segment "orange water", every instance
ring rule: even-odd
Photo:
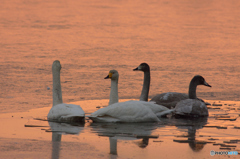
[[[52,103],[51,90],[46,89],[52,86],[51,65],[54,60],[59,59],[63,67],[61,77],[64,102],[68,102],[89,99],[108,99],[109,93],[110,81],[103,79],[111,68],[117,69],[120,75],[119,88],[119,98],[139,98],[142,85],[143,74],[139,72],[134,72],[131,70],[143,62],[147,62],[151,67],[151,82],[150,97],[162,92],[174,91],[187,93],[189,82],[194,75],[199,74],[205,77],[206,81],[214,87],[210,88],[199,86],[198,91],[198,96],[205,99],[220,100],[239,100],[239,85],[240,69],[239,65],[240,37],[240,2],[236,0],[210,1],[172,0],[166,1],[144,0],[134,1],[90,0],[85,2],[73,0],[53,0],[49,1],[35,0],[11,0],[1,2],[0,9],[0,31],[1,35],[0,42],[1,65],[0,74],[1,79],[0,112],[24,111],[33,108],[48,106]]]
[[[34,158],[38,155],[42,158],[50,158],[56,147],[51,141],[51,133],[46,133],[44,129],[50,129],[46,120],[43,125],[48,128],[25,128],[24,124],[40,124],[32,118],[38,117],[45,118],[52,102],[52,81],[51,66],[53,61],[57,59],[61,61],[62,66],[61,75],[63,98],[64,102],[80,102],[85,111],[89,113],[96,110],[96,106],[102,105],[93,102],[97,99],[106,103],[110,93],[110,81],[103,79],[111,68],[118,70],[120,75],[119,86],[119,99],[139,99],[144,75],[140,72],[133,72],[132,69],[136,68],[141,62],[147,62],[151,68],[151,79],[150,98],[159,93],[173,91],[187,93],[190,80],[196,74],[202,75],[213,88],[199,86],[197,90],[198,97],[208,100],[236,101],[240,99],[240,86],[239,81],[240,73],[240,44],[240,2],[236,0],[204,0],[200,1],[184,0],[147,0],[90,0],[86,1],[72,0],[2,0],[0,7],[0,84],[1,88],[0,95],[1,130],[0,143],[1,155],[5,158],[9,157],[9,151],[12,158]],[[166,122],[169,124],[159,124],[152,130],[151,135],[159,135],[158,139],[150,139],[147,148],[139,148],[140,139],[132,141],[120,140],[118,146],[118,156],[109,154],[109,137],[99,137],[99,128],[87,123],[80,135],[63,135],[60,155],[64,158],[79,158],[79,148],[82,156],[92,154],[92,158],[132,158],[136,157],[143,158],[166,158],[166,156],[184,158],[192,157],[209,158],[211,150],[220,150],[219,146],[195,144],[197,151],[187,143],[182,144],[172,141],[180,138],[185,140],[190,128],[182,127]],[[233,108],[210,109],[211,115],[208,120],[208,125],[222,126],[228,129],[210,128],[197,129],[195,136],[197,140],[208,140],[212,138],[217,139],[217,144],[234,139],[239,139],[239,129],[235,129],[234,126],[240,127],[238,119],[232,122],[219,120],[215,120],[214,113],[227,113],[234,117],[239,115],[239,103]],[[87,99],[93,101],[88,104],[84,107]],[[135,152],[129,156],[129,151]],[[239,142],[236,147],[239,151]],[[29,111],[36,108],[35,112]]]
[[[222,101],[223,102],[207,101],[210,103],[214,103],[222,106],[212,106],[209,109],[210,116],[206,119],[194,120],[189,120],[162,118],[160,123],[126,123],[122,124],[108,123],[93,123],[86,119],[86,124],[71,125],[64,123],[53,123],[36,119],[45,119],[48,112],[51,107],[40,108],[31,110],[28,112],[9,113],[1,114],[0,119],[1,130],[0,131],[0,154],[1,158],[50,158],[54,159],[67,158],[117,158],[115,159],[136,158],[142,159],[149,158],[155,159],[162,158],[177,158],[181,159],[190,158],[239,158],[239,155],[221,155],[210,156],[210,151],[213,150],[218,152],[223,151],[238,151],[240,154],[240,138],[239,129],[240,127],[239,118],[233,121],[225,120],[220,120],[215,117],[223,115],[233,117],[238,117],[240,112],[240,102]],[[75,104],[80,104],[87,114],[97,110],[96,106],[102,107],[108,104],[108,100],[85,100],[87,101],[75,102]],[[110,143],[110,139],[117,141],[116,147]],[[232,140],[238,141],[235,143],[230,141]]]

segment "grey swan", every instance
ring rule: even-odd
[[[197,74],[191,81],[189,86],[189,90],[188,94],[183,93],[173,92],[162,93],[155,96],[150,100],[150,102],[154,102],[157,104],[162,105],[170,109],[175,108],[176,104],[180,101],[186,99],[192,98],[193,99],[198,99],[196,95],[196,89],[198,85],[204,85],[210,87],[212,87],[205,82],[204,84],[205,79],[204,81],[198,80],[200,81],[196,80],[199,78],[194,78],[198,76]],[[135,71],[143,71],[144,73],[144,79],[143,86],[140,98],[141,101],[148,101],[149,90],[150,86],[150,66],[146,63],[142,63],[136,68],[132,70]],[[199,100],[203,101],[200,99],[199,99]]]
[[[197,85],[204,85],[210,87],[212,86],[208,84],[202,76],[198,75],[195,75],[190,84],[190,87],[195,88],[195,89],[189,89],[189,99],[182,100],[176,104],[176,106],[173,112],[174,116],[177,117],[188,117],[186,118],[193,117],[203,117],[208,116],[208,109],[205,102],[200,99],[199,100],[196,96],[196,90]]]

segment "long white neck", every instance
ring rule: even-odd
[[[148,101],[149,90],[150,86],[150,72],[144,72],[144,79],[143,86],[140,98],[140,101]]]
[[[61,88],[60,75],[60,71],[57,71],[53,70],[53,91],[52,89],[53,93],[53,106],[55,106],[55,105],[63,103],[62,100],[62,93]]]
[[[116,103],[118,103],[118,80],[111,80],[111,87],[110,96],[109,105]]]

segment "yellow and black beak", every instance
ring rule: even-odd
[[[109,73],[107,77],[103,78],[105,79],[112,78],[112,73]]]

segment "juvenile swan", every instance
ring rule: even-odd
[[[188,95],[186,94],[174,92],[167,92],[169,93],[165,93],[159,94],[152,98],[151,101],[156,103],[157,104],[162,105],[169,108],[169,109],[174,108],[178,101],[185,99],[188,99]],[[135,71],[143,71],[144,73],[144,79],[143,86],[140,98],[141,101],[148,101],[149,90],[150,86],[150,66],[146,63],[142,63],[136,68],[132,70]]]
[[[61,66],[60,61],[56,60],[57,61],[54,61],[52,65],[53,83],[53,105],[48,114],[47,117],[49,121],[66,122],[84,122],[85,116],[85,114],[81,107],[78,105],[70,104],[66,104],[62,102],[62,95],[60,78],[60,74]]]
[[[190,87],[195,88],[195,89],[189,90],[189,98],[191,99],[186,99],[179,102],[177,104],[173,113],[175,116],[182,117],[195,117],[208,116],[208,110],[206,104],[201,100],[196,97],[196,90],[197,85],[204,85],[210,87],[211,87],[205,80],[202,76],[198,75],[195,75],[190,84]]]
[[[196,99],[196,86],[197,88],[196,82],[195,84],[193,80],[192,82],[191,80],[192,84],[190,82],[189,89],[189,95],[185,94],[186,93],[170,92],[159,94],[153,97],[150,101],[160,105],[162,105],[169,108],[175,108],[176,104],[180,101],[185,99],[189,99],[191,95],[192,96],[195,96]],[[148,101],[149,90],[150,84],[150,68],[148,64],[146,63],[142,63],[136,68],[132,70],[135,71],[143,71],[144,73],[144,79],[142,91],[140,98],[140,100],[144,101]]]
[[[155,122],[159,121],[158,116],[161,116],[173,112],[167,108],[156,104],[143,101],[130,101],[122,102],[118,103],[118,81],[119,75],[117,71],[115,70],[110,70],[109,74],[105,79],[111,78],[111,86],[110,97],[109,106],[98,110],[90,115],[89,118],[95,122]]]

